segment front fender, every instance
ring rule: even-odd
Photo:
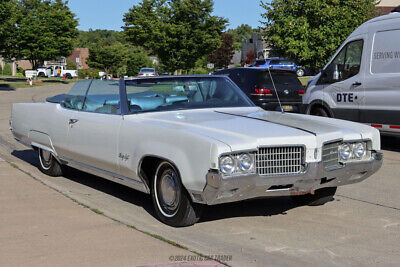
[[[139,177],[139,170],[140,164],[144,157],[148,156],[157,157],[168,161],[175,165],[180,173],[182,182],[186,189],[196,191],[203,190],[206,184],[206,176],[209,170],[218,168],[218,155],[232,150],[225,144],[206,136],[198,135],[191,132],[161,127],[155,125],[143,124],[129,123],[124,123],[121,130],[120,137],[120,153],[130,155],[129,160],[120,162],[120,169],[124,176],[131,177]],[[151,179],[154,177],[147,177]]]

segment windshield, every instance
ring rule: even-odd
[[[248,107],[253,105],[247,98],[239,88],[238,88],[226,78],[222,77],[197,77],[193,78],[175,77],[169,78],[141,79],[130,81],[126,81],[126,91],[129,108],[129,112],[133,113],[142,112],[178,110],[206,108],[221,107]]]
[[[143,73],[146,72],[151,72],[151,73],[155,72],[155,69],[151,68],[144,68],[139,71]]]

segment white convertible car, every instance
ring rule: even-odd
[[[374,174],[382,165],[379,130],[361,124],[340,120],[304,115],[265,111],[251,103],[241,90],[226,76],[169,76],[115,81],[88,80],[77,82],[68,94],[50,98],[44,103],[19,103],[13,105],[10,127],[16,139],[38,151],[40,171],[52,176],[61,176],[66,165],[123,184],[151,195],[156,212],[161,221],[172,226],[186,226],[198,222],[203,206],[273,196],[291,196],[297,203],[318,205],[330,200],[335,193],[337,186],[359,182]]]

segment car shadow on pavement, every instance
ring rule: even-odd
[[[291,201],[290,197],[276,197],[269,198],[249,200],[235,203],[221,204],[213,206],[205,206],[203,212],[200,222],[201,223],[237,217],[271,216],[278,215],[285,215],[287,211],[297,207],[294,202]],[[137,206],[140,206],[155,218],[157,218],[153,208],[152,202],[150,196],[141,192],[135,190],[123,185],[74,169],[68,168],[64,177],[70,180],[102,192]],[[34,150],[14,150],[11,154],[33,166],[37,167],[39,163],[38,161],[37,154]]]
[[[394,152],[400,152],[400,138],[395,136],[385,136],[381,135],[381,148],[382,150],[386,150]]]
[[[64,177],[72,181],[102,192],[137,206],[140,206],[144,209],[151,215],[156,218],[156,215],[153,210],[152,203],[150,197],[146,194],[128,187],[108,180],[100,177],[96,176],[71,168],[67,168]],[[33,150],[14,150],[11,154],[16,157],[24,161],[33,166],[37,167],[39,163],[37,156],[37,152]]]
[[[294,208],[298,207],[294,203],[289,197],[273,197],[269,198],[266,198],[250,200],[239,202],[223,204],[212,206],[206,206],[202,216],[200,222],[205,222],[218,220],[237,217],[247,217],[262,216],[267,217],[277,215],[286,215],[288,211]]]

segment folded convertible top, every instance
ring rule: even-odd
[[[50,97],[46,99],[46,102],[55,103],[60,103],[65,99],[67,95],[65,94],[61,94],[59,95],[55,95],[57,96]]]

